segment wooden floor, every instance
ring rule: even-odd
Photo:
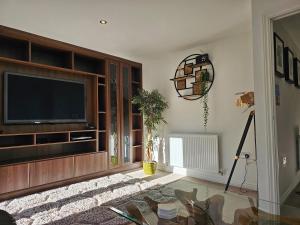
[[[170,173],[165,171],[157,170],[156,174],[154,176],[150,176],[144,175],[143,171],[140,169],[136,169],[130,171],[126,173],[136,177],[137,178],[143,178],[146,180],[151,180],[156,181],[154,180],[160,181],[157,179],[165,177],[172,174],[174,179],[178,178],[183,179],[189,181],[196,182],[196,183],[210,187],[214,187],[220,189],[225,189],[225,184],[218,183],[200,179],[188,176],[184,176]],[[228,192],[236,193],[236,194],[257,198],[257,191],[247,189],[243,188],[241,191],[239,187],[231,186],[230,186],[228,190]],[[167,183],[168,179],[167,180],[163,183]],[[160,182],[162,181],[161,179]],[[160,184],[162,183],[157,183]]]
[[[300,217],[300,182],[296,187],[291,193],[286,200],[281,206],[281,213],[284,215],[289,216]]]

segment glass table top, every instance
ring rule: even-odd
[[[257,201],[256,196],[247,195],[247,193],[226,192],[218,186],[210,185],[204,185],[189,180],[181,179],[162,186],[154,186],[135,196],[122,205],[116,207],[119,214],[126,213],[122,215],[134,224],[165,225],[255,225],[300,225],[300,217],[288,215],[277,216],[269,214],[257,209]],[[174,215],[174,209],[176,212]]]

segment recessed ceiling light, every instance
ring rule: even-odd
[[[100,20],[100,24],[107,24],[108,22],[106,20],[102,19]]]

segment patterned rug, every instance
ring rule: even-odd
[[[141,179],[133,178],[127,175],[119,174],[100,178],[78,183],[63,187],[6,201],[0,203],[0,209],[7,211],[14,217],[18,225],[99,225],[105,225],[128,224],[128,221],[118,216],[107,207],[113,206],[125,211],[126,204],[133,202],[137,205],[141,211],[149,210],[147,205],[143,200],[145,193],[153,199],[159,201],[166,201],[174,198],[174,193],[173,189],[163,186],[155,186],[150,182]]]

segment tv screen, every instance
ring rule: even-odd
[[[5,72],[4,75],[4,124],[20,124],[43,123],[63,123],[86,122],[85,103],[85,86],[83,82],[71,81],[40,77],[36,76]]]

